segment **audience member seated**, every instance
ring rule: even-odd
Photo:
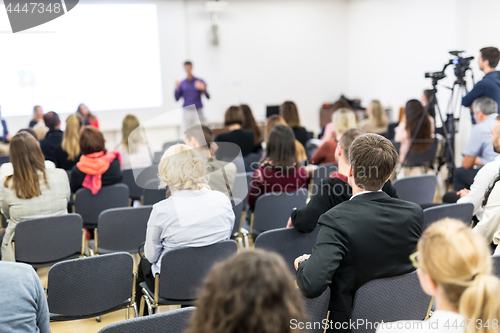
[[[178,144],[171,147],[165,152],[159,164],[158,169],[161,185],[168,185],[170,196],[154,205],[147,224],[147,231],[144,249],[145,259],[141,259],[138,272],[136,300],[143,296],[138,284],[144,280],[153,292],[155,275],[160,273],[162,256],[167,252],[177,247],[200,247],[210,245],[229,238],[233,228],[235,217],[231,203],[227,196],[219,192],[208,189],[205,182],[205,162],[196,149],[192,149],[185,145]]]
[[[9,134],[6,122],[5,120],[1,118],[1,108],[0,110],[0,118],[1,122],[0,131],[0,154],[8,154],[9,149],[8,144],[10,141],[12,137],[13,136]]]
[[[230,194],[232,190],[237,170],[236,165],[233,163],[217,160],[214,155],[213,142],[213,133],[206,125],[195,125],[186,130],[184,143],[188,146],[197,149],[200,154],[206,161],[208,184],[209,188],[216,191],[222,192],[230,198]]]
[[[244,124],[242,128],[245,129],[250,130],[253,132],[254,138],[254,146],[252,150],[252,152],[257,153],[261,151],[262,149],[261,142],[262,144],[262,136],[261,131],[258,126],[255,120],[252,112],[249,106],[245,104],[240,105],[240,106],[244,114],[245,119]]]
[[[500,168],[500,155],[498,155],[495,160],[488,163],[479,170],[475,177],[470,189],[463,189],[457,192],[451,192],[446,194],[443,198],[443,203],[472,203],[474,206],[474,214],[480,221],[483,217],[484,211],[484,207],[481,206],[484,199],[485,192],[487,191],[488,187],[495,179],[498,176]],[[500,118],[497,114],[491,133],[491,138],[494,151],[500,154]]]
[[[67,205],[70,195],[68,178],[64,170],[45,168],[43,155],[36,139],[30,134],[26,132],[20,132],[13,137],[10,146],[10,156],[14,173],[1,180],[0,187],[0,194],[1,210],[8,223],[5,233],[1,246],[2,260],[9,261],[15,261],[12,244],[16,226],[21,220],[67,214]]]
[[[314,184],[312,195],[306,207],[300,210],[294,210],[288,222],[287,227],[294,227],[300,232],[312,232],[315,228],[321,215],[325,213],[337,205],[350,199],[352,195],[352,189],[348,182],[349,168],[350,170],[348,153],[351,145],[355,138],[365,133],[357,128],[350,128],[340,138],[338,146],[335,153],[339,171],[334,173],[320,184]],[[397,194],[389,179],[384,185],[382,190],[393,198],[397,198]]]
[[[42,141],[46,136],[49,130],[45,124],[44,123],[42,124],[37,124],[33,127],[33,131],[34,131],[38,140],[38,141]]]
[[[497,246],[500,242],[500,186],[498,186],[498,181],[500,181],[500,176],[497,174],[496,178],[492,181],[484,195],[484,199],[482,203],[484,213],[482,218],[474,228],[473,230],[484,237],[488,243],[492,243]],[[495,253],[500,255],[500,248],[497,247]]]
[[[320,228],[316,243],[312,250],[312,255],[307,254],[299,257],[294,261],[297,272],[297,284],[305,296],[310,298],[319,297],[329,286],[331,291],[329,319],[341,326],[350,321],[354,294],[358,288],[373,279],[396,276],[407,273],[414,270],[408,256],[413,253],[421,235],[423,223],[423,210],[416,204],[393,198],[380,190],[388,180],[396,167],[398,155],[396,150],[390,141],[377,134],[364,134],[354,140],[349,150],[350,167],[348,180],[354,194],[349,200],[329,210],[319,218]]]
[[[291,101],[285,101],[280,107],[280,114],[286,122],[292,129],[296,139],[301,143],[304,148],[308,140],[308,134],[306,129],[301,126],[300,119],[297,107],[295,103]]]
[[[253,172],[248,198],[249,209],[254,210],[258,197],[266,193],[273,192],[291,192],[307,186],[307,171],[297,163],[295,155],[295,138],[291,128],[283,125],[277,125],[270,133],[266,148],[266,157],[259,168]]]
[[[215,139],[216,142],[226,142],[233,143],[239,146],[244,157],[251,153],[253,149],[254,145],[254,136],[251,130],[242,129],[245,123],[245,117],[241,107],[237,106],[230,106],[225,114],[224,126],[230,131],[227,133],[219,134]]]
[[[36,105],[33,109],[33,117],[29,124],[29,128],[33,128],[34,126],[38,124],[43,124],[44,126],[44,121],[43,116],[44,118],[44,113],[42,108],[40,105]]]
[[[199,298],[196,302],[196,310],[193,314],[190,327],[185,333],[252,333],[256,332],[263,333],[301,333],[305,331],[294,327],[293,322],[307,322],[306,314],[303,301],[296,289],[292,278],[282,257],[274,253],[256,250],[254,251],[245,251],[217,264],[211,269],[206,278]]]
[[[434,92],[435,91],[431,89],[427,89],[423,91],[423,94],[421,98],[421,102],[427,112],[428,107],[429,108],[429,112],[428,113],[431,117],[435,119],[435,106],[432,106],[429,104],[433,98]]]
[[[332,105],[332,121],[327,124],[326,125],[322,130],[322,133],[320,133],[319,138],[325,141],[329,140],[334,132],[334,124],[333,117],[335,113],[339,110],[344,108],[352,110],[351,109],[351,107],[349,103],[346,99],[342,98],[341,98]],[[354,124],[353,126],[350,127],[354,127]]]
[[[406,103],[405,112],[403,118],[395,129],[395,141],[400,143],[399,159],[400,163],[404,162],[410,148],[412,138],[417,130],[416,140],[411,149],[411,154],[419,154],[428,150],[431,146],[431,142],[434,132],[434,122],[433,118],[427,115],[418,131],[418,125],[425,111],[423,106],[420,101],[413,99]]]
[[[44,139],[40,141],[40,146],[46,160],[49,160],[55,163],[57,159],[57,155],[56,151],[60,148],[63,140],[63,133],[60,129],[60,120],[58,114],[52,111],[50,111],[44,115],[44,121],[49,130],[46,135]]]
[[[372,100],[366,109],[366,113],[368,116],[368,118],[360,122],[359,128],[367,133],[371,133],[380,134],[388,132],[388,124],[389,124],[386,112],[379,100]]]
[[[329,135],[332,135],[330,139],[326,140],[314,153],[311,158],[311,164],[315,164],[318,165],[324,163],[336,163],[335,157],[335,153],[337,146],[338,142],[337,140],[341,137],[344,132],[350,128],[355,127],[356,123],[355,115],[353,111],[349,109],[340,109],[333,114],[333,121],[334,131]]]
[[[122,140],[117,149],[121,156],[121,170],[126,170],[134,168],[146,168],[152,164],[152,159],[147,146],[144,141],[141,131],[136,129],[141,126],[137,117],[133,115],[128,115],[123,119],[122,128]]]
[[[30,332],[45,333],[50,333],[50,320],[46,296],[41,282],[34,269],[29,265],[20,263],[0,262],[0,275],[2,278],[2,283],[0,283],[0,326],[2,332],[7,332],[26,333]]]
[[[80,148],[80,132],[83,125],[82,118],[76,115],[77,114],[72,114],[67,118],[66,123],[66,127],[63,136],[62,144],[57,148],[56,153],[56,166],[65,170],[69,171],[73,169],[73,168],[79,160],[81,155]]]
[[[490,325],[499,319],[500,307],[500,280],[492,274],[492,261],[487,244],[460,221],[451,219],[445,219],[434,223],[426,229],[422,237],[418,242],[417,251],[411,257],[412,263],[416,268],[421,287],[426,294],[434,297],[435,308],[429,320],[421,322],[415,321],[403,321],[392,323],[385,323],[378,326],[377,333],[396,332],[439,332],[474,333],[499,332],[498,325]]]
[[[99,127],[99,123],[95,115],[92,114],[86,105],[82,103],[82,104],[79,105],[76,113],[83,117],[85,127],[86,126],[92,126],[98,129]]]
[[[455,191],[459,191],[463,189],[469,189],[479,169],[484,165],[494,160],[499,155],[494,151],[490,136],[498,111],[498,105],[494,100],[487,97],[482,97],[475,100],[473,104],[474,117],[476,124],[471,131],[468,143],[463,151],[463,156],[462,167],[455,169],[453,176],[453,186]]]
[[[74,194],[81,187],[89,189],[94,195],[98,193],[102,186],[109,186],[121,182],[122,178],[120,167],[120,154],[116,151],[106,151],[104,136],[98,129],[92,126],[85,126],[80,135],[80,150],[82,155],[79,160],[73,168],[71,174],[71,190]]]
[[[269,134],[277,125],[281,125],[288,126],[285,120],[279,115],[275,114],[266,119],[264,142],[262,144],[264,149],[262,155],[262,159],[264,159],[266,155],[266,151],[265,150],[269,136]],[[297,140],[295,138],[296,159],[301,165],[307,161],[307,157],[304,146]]]

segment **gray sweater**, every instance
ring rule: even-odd
[[[41,282],[34,269],[30,266],[25,264],[0,261],[0,276],[2,280],[0,284],[0,332],[13,332],[20,333],[28,332],[30,333],[37,332],[43,333],[50,332],[48,307],[46,297]]]

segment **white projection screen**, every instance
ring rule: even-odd
[[[76,7],[59,18],[38,27],[12,35],[4,7],[0,8],[0,103],[2,116],[30,115],[34,105],[42,105],[46,111],[52,110],[60,113],[74,112],[80,103],[86,103],[92,111],[99,111],[159,107],[163,105],[162,92],[157,9],[155,4],[83,4],[79,3]]]

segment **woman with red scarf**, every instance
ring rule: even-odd
[[[80,136],[80,148],[82,156],[81,155],[79,162],[72,168],[70,185],[72,193],[83,187],[89,189],[94,195],[98,193],[102,186],[112,185],[121,182],[122,178],[120,167],[120,154],[116,151],[111,151],[107,152],[105,148],[105,142],[103,134],[97,129],[91,126],[85,126]]]

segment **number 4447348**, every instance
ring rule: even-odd
[[[57,14],[61,12],[62,8],[60,3],[56,3],[52,4],[52,3],[45,4],[40,2],[41,3],[28,3],[30,4],[25,3],[22,7],[18,2],[14,7],[12,3],[9,3],[6,9],[8,13],[16,12],[19,13],[44,13],[46,12],[51,13],[53,12]]]

